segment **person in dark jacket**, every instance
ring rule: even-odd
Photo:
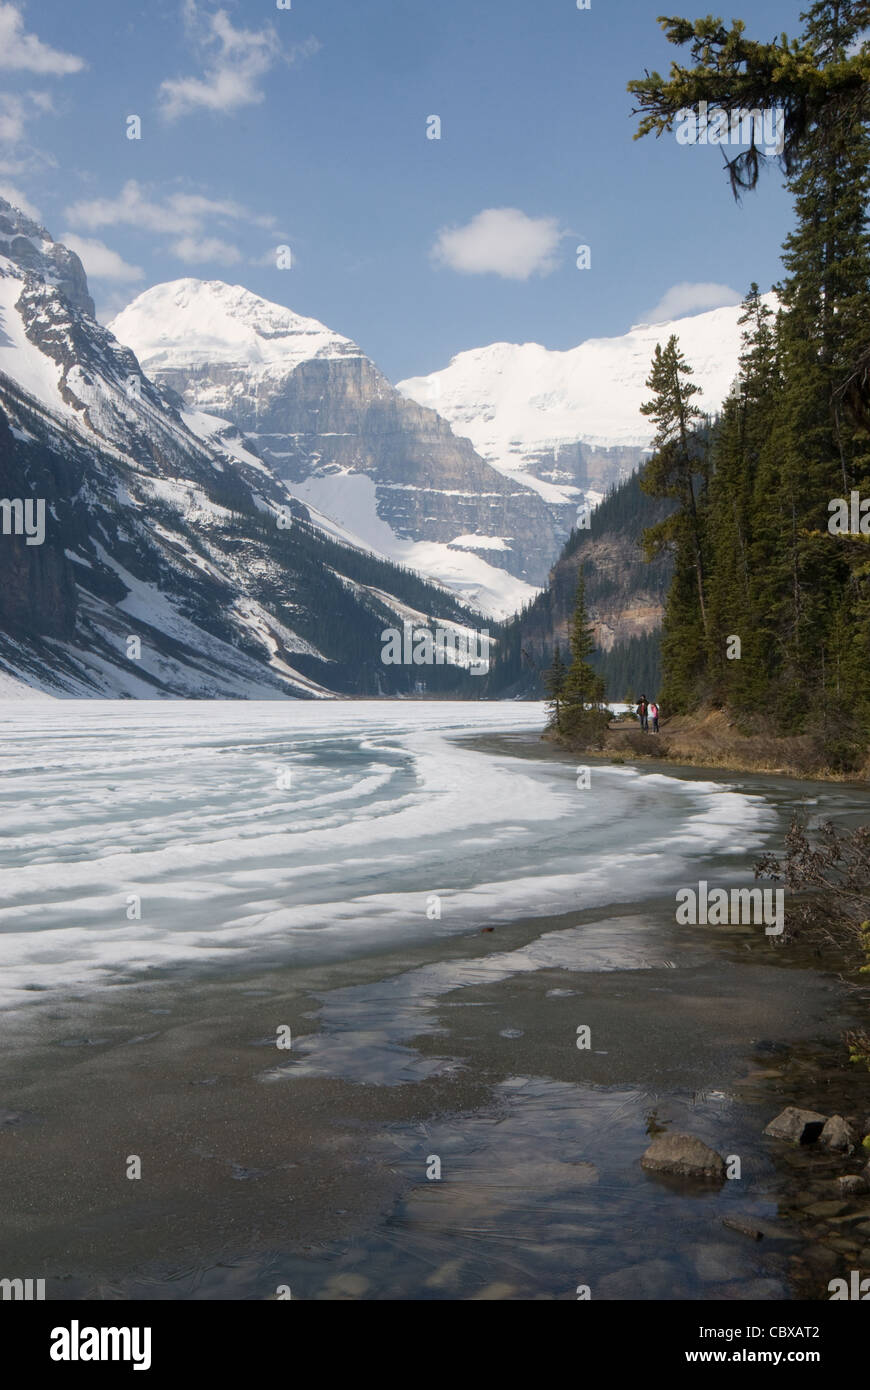
[[[641,694],[636,709],[637,716],[639,720],[641,731],[648,732],[648,704],[645,695]]]

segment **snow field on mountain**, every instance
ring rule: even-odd
[[[659,325],[636,325],[626,335],[588,340],[567,351],[552,350],[535,343],[497,343],[460,353],[443,370],[399,382],[397,389],[418,403],[436,409],[486,460],[509,476],[517,476],[537,454],[580,441],[599,448],[648,447],[654,430],[638,408],[650,396],[646,383],[656,345],[676,334],[703,395],[695,399],[704,411],[717,411],[736,376],[740,346],[739,306],[721,308]],[[767,295],[764,302],[775,309],[775,296]]]
[[[447,587],[464,602],[495,619],[506,618],[540,592],[537,588],[489,564],[482,556],[465,549],[452,549],[450,543],[412,540],[399,537],[377,514],[375,482],[363,473],[339,472],[309,478],[301,483],[285,483],[287,491],[310,508],[313,522],[335,538],[422,573]]]

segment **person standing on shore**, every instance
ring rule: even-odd
[[[652,721],[652,733],[659,734],[659,705],[654,701],[649,704],[649,715]]]
[[[648,705],[645,695],[641,693],[636,709],[637,716],[639,720],[641,731],[648,732]]]

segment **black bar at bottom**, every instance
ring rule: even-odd
[[[426,1348],[427,1373],[432,1373],[431,1353],[438,1349],[456,1366],[471,1352],[468,1370],[490,1374],[498,1362],[520,1350],[557,1353],[558,1345],[579,1370],[600,1356],[615,1376],[627,1372],[661,1373],[684,1366],[690,1374],[720,1367],[762,1367],[772,1370],[813,1369],[826,1375],[861,1366],[868,1341],[870,1281],[865,1295],[826,1302],[599,1302],[578,1300],[569,1313],[546,1308],[543,1302],[501,1305],[510,1322],[501,1324],[498,1310],[475,1303],[448,1311],[444,1301],[393,1304],[375,1300],[357,1304],[296,1300],[259,1302],[189,1301],[0,1303],[4,1355],[20,1357],[21,1371],[47,1373],[50,1381],[103,1372],[159,1380],[180,1373],[214,1375],[221,1384],[234,1374],[272,1374],[284,1364],[289,1378],[297,1379],[304,1353],[308,1380],[319,1357],[333,1379],[343,1353],[359,1372],[361,1354],[372,1370],[375,1356],[384,1374],[393,1351],[406,1359],[409,1347]],[[529,1337],[568,1336],[568,1343],[529,1342]],[[464,1340],[452,1342],[453,1331]]]

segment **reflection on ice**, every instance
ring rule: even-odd
[[[460,1060],[424,1056],[408,1045],[410,1040],[440,1033],[434,1007],[442,997],[466,987],[495,984],[517,975],[561,968],[579,972],[652,969],[671,965],[661,954],[666,945],[658,923],[654,941],[650,941],[647,923],[638,917],[609,918],[605,921],[548,933],[516,950],[489,954],[480,958],[437,962],[372,984],[335,989],[324,995],[316,1035],[295,1040],[292,1059],[268,1071],[261,1079],[271,1081],[318,1075],[392,1086],[457,1069]],[[697,954],[683,947],[682,964],[691,965]],[[500,1036],[522,1037],[522,1030],[506,1029]],[[573,991],[554,990],[553,997],[568,997]]]

